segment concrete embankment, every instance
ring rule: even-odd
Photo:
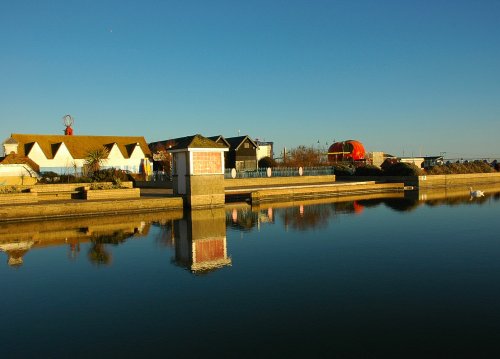
[[[479,184],[500,183],[500,172],[495,172],[493,173],[482,173],[460,174],[438,175],[410,176],[338,176],[336,180],[343,181],[373,181],[391,183],[403,183],[407,186],[413,186],[421,188],[438,187],[467,186],[474,186]]]
[[[251,206],[252,210],[258,210],[267,209],[270,205],[273,208],[282,208],[293,207],[302,205],[304,206],[328,204],[340,202],[367,200],[381,199],[396,198],[401,199],[405,198],[405,192],[401,191],[393,192],[385,192],[350,194],[346,194],[341,196],[333,197],[332,196],[326,197],[308,199],[306,198],[300,198],[288,200],[279,198],[274,201],[270,200],[252,204]],[[239,204],[227,205],[226,208],[242,206],[240,202]]]
[[[121,214],[183,209],[185,202],[181,196],[172,196],[169,189],[141,189],[140,198],[123,198],[129,191],[134,191],[134,195],[138,195],[138,189],[113,190],[119,198],[115,199],[108,195],[106,190],[95,190],[96,194],[102,194],[99,200],[86,200],[81,198],[72,200],[75,191],[80,194],[81,188],[54,186],[45,188],[40,186],[25,194],[39,197],[42,192],[48,199],[31,203],[4,203],[0,205],[0,222],[42,219],[67,218],[73,217]],[[251,198],[253,203],[314,198],[326,198],[340,196],[386,192],[404,192],[404,185],[400,183],[389,183],[361,182],[335,183],[335,176],[312,176],[308,177],[274,178],[235,180],[224,181],[224,190],[226,196],[233,194],[245,194],[246,198]],[[21,198],[24,194],[12,194]],[[31,198],[23,198],[24,201],[31,201]],[[52,196],[47,197],[46,192]],[[71,193],[66,196],[66,192]]]
[[[251,198],[252,204],[281,200],[327,197],[343,196],[357,194],[363,194],[379,192],[404,192],[404,183],[386,183],[364,182],[357,182],[355,183],[342,183],[306,186],[291,186],[284,188],[267,188],[251,191]]]
[[[52,202],[47,202],[36,204],[0,205],[0,222],[5,221],[17,221],[39,219],[48,219],[69,217],[117,214],[125,214],[141,212],[182,209],[183,207],[183,201],[181,197],[177,197],[153,198],[144,198],[124,200],[90,201],[75,200]]]

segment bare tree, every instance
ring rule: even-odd
[[[294,167],[306,167],[319,166],[323,164],[321,161],[321,151],[313,147],[308,147],[301,145],[289,151],[286,165]]]

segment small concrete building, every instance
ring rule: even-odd
[[[208,273],[223,267],[232,265],[232,261],[227,251],[226,228],[226,218],[224,208],[214,208],[209,210],[201,210],[191,211],[181,219],[175,222],[175,260],[176,264],[189,270],[195,274]]]
[[[173,189],[174,195],[179,195],[183,196],[186,206],[193,208],[200,207],[212,207],[223,206],[225,202],[224,173],[224,152],[228,151],[227,147],[219,143],[197,134],[198,135],[189,136],[167,151],[173,155]]]
[[[127,170],[133,173],[142,173],[149,160],[151,154],[144,137],[134,136],[129,137],[119,136],[85,136],[61,135],[16,134],[12,134],[3,144],[5,155],[14,154],[28,158],[38,165],[41,172],[51,171],[60,174],[69,174],[80,173],[85,163],[85,159],[89,152],[101,148],[106,148],[108,153],[107,158],[103,160],[102,168],[113,168]]]

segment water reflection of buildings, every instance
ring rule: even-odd
[[[72,260],[80,254],[80,244],[91,243],[87,256],[92,263],[99,264],[110,264],[112,257],[105,247],[112,245],[117,245],[124,242],[130,238],[142,237],[148,235],[151,221],[165,214],[151,214],[124,216],[111,216],[80,218],[71,219],[29,222],[17,222],[1,223],[0,228],[0,250],[7,254],[7,263],[12,266],[18,266],[23,264],[25,254],[34,249],[40,249],[63,245],[68,247],[68,255]],[[180,218],[182,213],[168,212],[169,218]]]
[[[274,224],[278,217],[286,228],[291,228],[295,230],[307,230],[327,226],[330,221],[339,215],[358,215],[368,208],[383,205],[392,210],[400,212],[411,211],[424,204],[429,206],[440,205],[453,205],[457,204],[480,205],[492,200],[500,200],[500,184],[483,187],[487,192],[486,197],[470,199],[468,187],[428,189],[424,191],[411,191],[391,193],[375,193],[333,198],[302,200],[286,202],[276,202],[254,206],[246,205],[234,206],[226,210],[226,221],[228,228],[245,232],[256,228],[260,228],[261,224],[267,223]]]
[[[298,230],[304,230],[326,226],[333,217],[343,214],[361,214],[365,207],[360,203],[362,198],[403,198],[403,193],[386,193],[384,194],[369,194],[345,197],[303,200],[284,202],[275,202],[267,204],[261,204],[257,206],[240,205],[228,209],[226,213],[226,221],[228,228],[243,231],[249,231],[255,228],[259,228],[263,224],[274,224],[278,217],[286,228],[292,228]]]
[[[416,205],[425,204],[430,206],[443,205],[447,205],[451,206],[456,205],[480,205],[492,200],[500,200],[500,184],[489,184],[476,185],[485,193],[485,197],[475,198],[471,198],[469,187],[464,185],[462,186],[438,187],[434,188],[422,188],[418,190],[405,192],[405,198],[418,204]]]
[[[227,252],[226,227],[226,216],[224,208],[218,208],[207,210],[196,210],[186,214],[183,219],[176,221],[174,229],[175,233],[175,263],[178,265],[188,269],[195,274],[202,274],[210,272],[219,268],[231,265],[232,261]]]

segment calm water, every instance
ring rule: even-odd
[[[153,214],[0,225],[0,306],[1,310],[0,355],[5,358],[50,357],[168,357],[176,358],[229,357],[322,357],[383,358],[390,354],[406,357],[452,356],[497,357],[500,353],[500,196],[498,192],[480,200],[457,196],[444,199],[432,195],[385,198],[379,195],[333,202],[316,200],[259,207],[228,207],[224,210]]]

